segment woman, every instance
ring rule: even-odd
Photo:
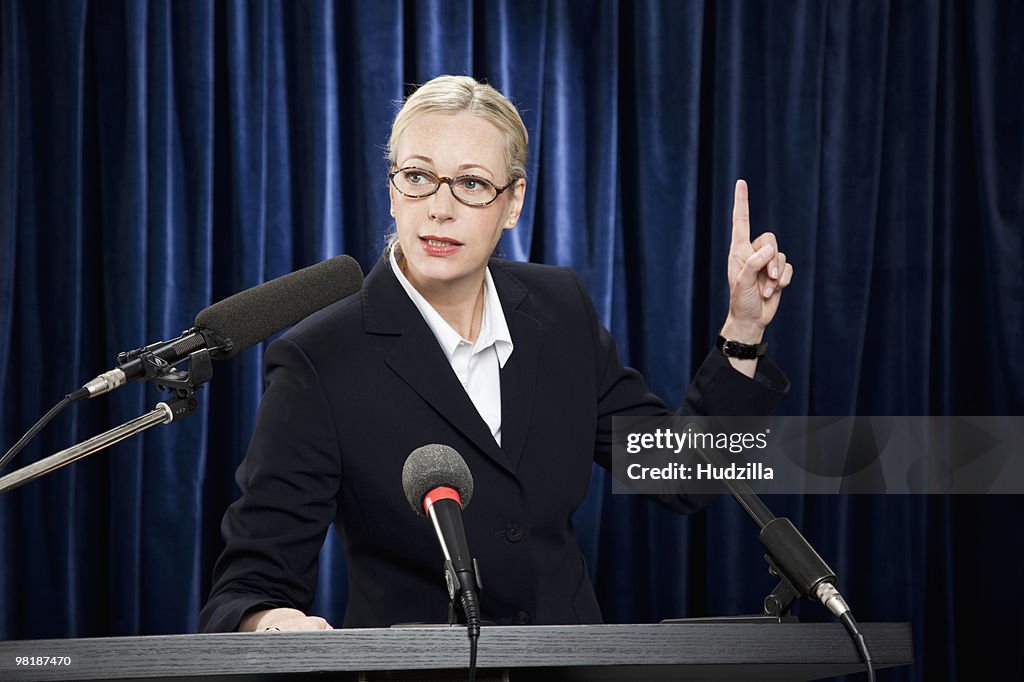
[[[345,626],[374,627],[398,622],[444,622],[448,602],[433,528],[409,510],[401,485],[402,464],[413,449],[432,442],[450,445],[464,457],[475,479],[474,503],[465,518],[468,540],[483,572],[482,618],[499,623],[600,623],[601,614],[574,535],[571,517],[586,493],[593,461],[611,465],[611,416],[669,413],[636,372],[620,364],[613,340],[601,325],[578,277],[569,270],[490,258],[502,232],[515,226],[524,201],[527,133],[516,108],[495,90],[468,77],[441,76],[410,95],[394,122],[388,147],[391,208],[398,234],[358,293],[306,319],[269,347],[266,356],[267,386],[249,451],[236,477],[243,495],[228,511],[222,524],[227,546],[217,565],[213,590],[199,622],[206,631],[329,629],[326,620],[306,614],[316,583],[318,553],[330,522],[336,522],[346,554],[350,580]],[[730,312],[722,331],[728,353],[753,355],[793,273],[770,234],[750,243],[745,183],[736,186],[732,248],[729,256]],[[692,414],[760,414],[770,412],[787,388],[786,378],[765,359],[729,357],[716,348],[699,369],[680,412]],[[683,495],[669,502],[682,512],[695,505]]]

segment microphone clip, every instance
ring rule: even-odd
[[[128,351],[119,352],[116,359],[117,366],[122,369],[130,362],[137,360],[143,365],[143,379],[148,380],[162,376],[173,368],[168,362],[156,355],[156,351],[165,347],[169,343],[165,341],[159,341],[143,347]],[[193,328],[183,331],[179,339],[185,338],[190,334],[199,330]]]
[[[763,556],[769,565],[769,574],[779,578],[779,582],[772,592],[764,598],[763,603],[764,614],[781,620],[786,619],[790,616],[790,610],[794,602],[801,596],[799,592],[773,560],[769,553]]]
[[[169,367],[155,378],[155,385],[159,391],[174,394],[177,398],[194,400],[193,396],[196,390],[211,379],[213,375],[212,362],[209,350],[204,348],[190,354],[188,360],[188,370],[180,370]]]
[[[468,571],[457,571],[451,560],[444,560],[444,577],[449,598],[448,621],[450,625],[466,624],[468,619],[459,596],[468,588],[479,595],[483,589],[478,561],[473,557],[472,562],[473,570],[471,575]],[[472,581],[473,585],[466,585]]]
[[[117,357],[118,368],[113,371],[125,373],[132,370],[132,376],[148,381],[153,381],[160,392],[173,394],[177,399],[191,401],[196,390],[213,378],[212,360],[216,353],[231,345],[208,330],[194,327],[185,331],[176,339],[170,342],[159,342],[130,351],[119,353]],[[182,356],[187,353],[187,369],[175,368],[182,362],[174,359]],[[128,369],[129,362],[134,366],[134,370]],[[174,351],[167,355],[168,348]]]

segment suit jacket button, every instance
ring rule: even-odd
[[[520,625],[528,625],[531,620],[530,613],[523,611],[519,611],[514,615],[514,620],[515,624]]]
[[[519,542],[523,537],[523,530],[517,523],[510,523],[505,530],[505,536],[508,541],[514,543]]]

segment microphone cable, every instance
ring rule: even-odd
[[[842,622],[845,628],[852,638],[857,649],[865,664],[869,682],[875,682],[875,675],[873,660],[864,637],[855,619],[849,606],[832,582],[822,582],[813,590],[812,595],[818,599],[826,608]]]
[[[475,682],[476,676],[476,666],[479,636],[481,631],[481,621],[480,604],[475,589],[467,589],[461,591],[459,598],[466,621],[467,632],[470,642],[470,657],[468,682]],[[455,580],[468,582],[470,578],[475,576],[469,576],[452,571]]]
[[[0,472],[47,424],[73,402],[77,402],[89,396],[88,391],[83,387],[67,395],[52,408],[11,447],[0,459]]]
[[[871,656],[865,640],[857,622],[850,611],[846,611],[839,618],[853,639],[866,666],[866,670],[869,682],[875,682],[875,673],[873,665],[873,660]]]
[[[476,666],[478,646],[478,641],[481,629],[481,622],[480,607],[475,590],[464,590],[460,596],[461,603],[466,620],[467,633],[470,641],[470,657],[468,682],[475,682],[476,676]]]
[[[479,624],[476,624],[475,628],[469,625],[470,651],[470,658],[468,680],[470,682],[475,682],[476,676],[477,654],[480,629]]]

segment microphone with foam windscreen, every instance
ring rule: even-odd
[[[357,262],[349,256],[341,255],[282,276],[229,297],[202,310],[195,318],[195,326],[173,340],[159,342],[119,356],[117,367],[96,377],[73,394],[76,398],[91,398],[106,393],[134,380],[148,378],[188,358],[191,353],[206,348],[213,359],[227,359],[331,304],[359,290],[362,283],[362,272]]]
[[[104,394],[134,380],[166,377],[173,366],[189,358],[192,353],[205,349],[213,359],[227,359],[331,304],[359,290],[362,284],[362,272],[357,262],[347,255],[341,255],[285,275],[234,295],[204,309],[195,317],[195,326],[174,339],[155,343],[137,350],[119,354],[115,368],[98,376],[65,397],[19,439],[0,459],[1,471],[46,424],[72,403]]]
[[[450,598],[454,604],[461,608],[471,637],[475,639],[480,629],[480,611],[478,593],[480,586],[478,566],[470,553],[462,518],[462,510],[469,505],[473,492],[473,478],[467,465],[459,453],[449,446],[432,444],[415,449],[408,457],[403,467],[402,480],[406,498],[413,510],[420,516],[428,516],[433,523],[445,557],[445,578]]]

